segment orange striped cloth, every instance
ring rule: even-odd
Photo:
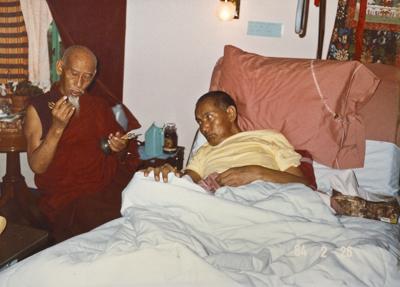
[[[0,83],[13,82],[19,82],[24,80],[28,80],[28,38],[19,0],[0,0]]]

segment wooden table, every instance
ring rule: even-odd
[[[160,166],[166,163],[168,163],[172,166],[177,168],[178,170],[182,170],[183,166],[184,154],[184,147],[180,146],[178,146],[177,150],[175,153],[171,154],[167,154],[163,153],[163,155],[159,157],[147,158],[145,159],[141,158],[139,169],[143,169],[149,167],[155,167]],[[144,144],[143,144],[139,146],[139,154],[142,154],[144,151]]]
[[[27,187],[26,186],[25,180],[21,173],[20,168],[20,159],[19,154],[26,151],[26,143],[25,138],[21,131],[17,133],[0,133],[0,153],[6,153],[6,173],[1,184],[0,205],[1,207],[1,203],[6,201],[10,198],[14,196],[16,190]]]
[[[38,212],[36,208],[36,202],[33,195],[29,191],[24,178],[21,173],[20,166],[20,152],[26,152],[26,141],[22,131],[12,133],[0,133],[0,153],[6,153],[6,172],[2,179],[0,198],[0,215],[6,216],[7,220],[23,224],[32,224],[38,226],[42,225],[38,221]]]
[[[47,247],[49,242],[48,237],[49,236],[47,231],[27,226],[12,223],[8,222],[6,228],[0,236],[0,268],[1,268],[15,261],[19,261]]]

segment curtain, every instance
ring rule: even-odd
[[[94,95],[104,97],[112,105],[122,101],[123,91],[124,56],[125,44],[126,6],[126,0],[46,0],[59,31],[64,47],[66,48],[72,45],[77,44],[86,46],[94,52],[98,59],[98,64],[96,77],[94,83],[89,87],[89,92]],[[130,111],[124,106],[129,122],[129,129],[139,128],[140,124]]]
[[[33,84],[37,85],[43,89],[48,90],[50,86],[50,70],[48,46],[47,34],[52,18],[49,9],[45,0],[20,0],[21,8],[24,18],[29,41],[29,79]]]
[[[336,19],[328,53],[328,59],[343,60],[359,60],[364,63],[382,63],[391,65],[400,66],[400,5],[399,1],[389,0],[339,0]]]
[[[98,58],[98,68],[95,82],[91,85],[90,90],[92,94],[101,96],[111,101],[122,101],[123,82],[124,60],[125,31],[126,11],[126,0],[47,0],[50,9],[55,22],[58,28],[64,47],[66,47],[77,44],[86,46],[92,50]]]

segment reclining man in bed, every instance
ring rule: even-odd
[[[207,93],[198,99],[195,110],[195,115],[200,131],[207,138],[207,143],[198,150],[184,171],[180,172],[167,163],[161,167],[147,168],[143,175],[148,176],[150,172],[154,171],[155,180],[160,181],[160,175],[165,183],[168,179],[168,173],[173,172],[178,176],[189,175],[193,181],[207,187],[211,187],[211,191],[215,191],[216,186],[238,186],[247,184],[256,180],[261,180],[278,183],[291,183],[296,182],[309,184],[299,167],[301,157],[293,148],[283,135],[273,130],[241,131],[237,123],[237,108],[233,99],[226,93],[222,91],[213,91]]]
[[[119,154],[127,148],[127,140],[121,138],[121,128],[117,122],[108,103],[100,97],[87,94],[86,90],[95,77],[97,60],[94,54],[88,48],[81,46],[71,46],[65,52],[63,58],[58,61],[56,65],[57,72],[60,76],[60,81],[54,84],[49,92],[34,99],[27,109],[24,130],[27,142],[27,153],[29,165],[35,174],[35,182],[39,190],[40,196],[38,205],[55,241],[60,241],[89,230],[105,222],[120,216],[121,192],[132,177],[132,173],[136,168],[133,163],[129,167],[120,163]],[[100,139],[108,135],[110,147],[113,153],[109,155],[104,154],[100,148]]]

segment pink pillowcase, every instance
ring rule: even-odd
[[[379,79],[363,65],[355,61],[345,62],[321,60],[297,59],[264,57],[256,54],[246,52],[233,46],[225,46],[224,57],[217,64],[214,70],[210,90],[222,90],[230,94],[237,103],[239,115],[238,119],[240,127],[244,130],[265,129],[272,129],[277,130],[284,134],[296,149],[306,150],[311,153],[315,161],[331,167],[340,168],[354,168],[363,166],[365,150],[365,138],[362,118],[358,114],[358,109],[370,99],[379,83]]]

